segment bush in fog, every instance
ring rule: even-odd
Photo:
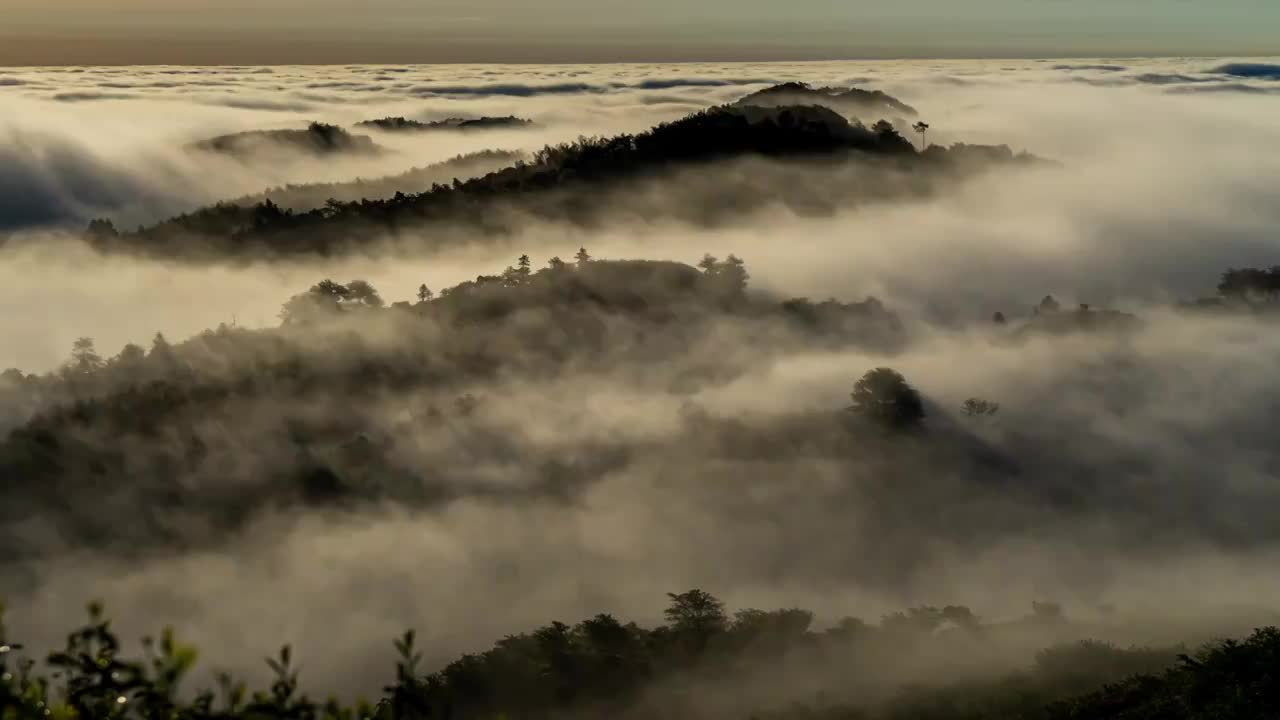
[[[855,414],[887,427],[907,428],[919,425],[926,418],[923,401],[918,391],[908,383],[903,375],[890,368],[877,368],[867,372],[855,384],[851,395],[853,402],[851,409]]]

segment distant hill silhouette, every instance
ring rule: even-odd
[[[328,254],[353,250],[433,222],[465,227],[483,234],[507,234],[532,220],[592,225],[626,217],[641,220],[659,217],[711,225],[740,217],[745,209],[778,202],[807,214],[827,214],[862,201],[930,192],[941,182],[997,164],[1035,161],[1029,156],[1016,156],[1006,147],[960,146],[954,151],[935,146],[922,155],[886,121],[869,127],[820,106],[767,108],[722,106],[703,111],[639,134],[581,140],[540,150],[532,159],[472,180],[436,185],[421,194],[398,193],[390,198],[331,203],[306,212],[295,212],[269,200],[246,209],[222,204],[131,233],[117,234],[107,221],[96,221],[90,238],[101,250],[128,249],[169,256]],[[772,162],[740,173],[720,173],[714,183],[684,175],[712,161],[764,162]],[[429,238],[433,246],[448,240],[443,235]],[[411,242],[423,243],[423,234],[416,233]]]
[[[320,123],[313,123],[303,130],[284,130],[250,131],[226,135],[195,143],[190,146],[194,149],[245,158],[272,148],[282,148],[317,155],[345,153],[354,154],[374,154],[384,151],[369,136],[353,135],[344,129],[336,126]]]
[[[442,162],[411,169],[401,174],[369,179],[359,178],[350,182],[293,184],[236,199],[213,207],[233,205],[245,211],[268,200],[286,210],[303,211],[324,207],[328,201],[352,202],[364,199],[383,199],[392,197],[397,193],[419,193],[430,189],[433,185],[450,182],[455,178],[468,179],[485,175],[509,166],[527,157],[525,153],[501,150],[486,150],[457,156]]]
[[[818,105],[860,118],[875,119],[896,113],[910,117],[918,115],[916,109],[882,91],[855,88],[845,89],[828,87],[818,88],[799,82],[789,82],[761,90],[741,98],[735,104],[741,106],[776,107],[799,105]]]
[[[533,121],[513,116],[497,117],[484,116],[479,118],[466,119],[462,118],[449,118],[444,120],[424,122],[398,117],[390,117],[357,123],[357,127],[371,128],[388,132],[406,132],[448,130],[459,131],[526,128],[534,125]]]

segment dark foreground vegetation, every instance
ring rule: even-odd
[[[422,192],[399,192],[390,197],[331,202],[303,212],[268,201],[245,207],[223,203],[132,232],[121,233],[107,220],[95,221],[88,236],[99,249],[134,251],[173,257],[262,257],[375,250],[399,239],[403,250],[435,250],[450,239],[450,229],[465,229],[468,240],[511,233],[541,220],[591,226],[611,221],[651,221],[654,217],[704,224],[732,222],[751,209],[780,204],[802,214],[827,214],[860,202],[928,193],[950,180],[997,165],[1034,162],[1030,156],[1016,156],[1006,147],[959,145],[920,152],[886,120],[869,127],[821,106],[787,107],[726,106],[713,108],[639,134],[582,140],[541,150],[531,159],[471,180],[437,184]],[[704,173],[710,162],[718,162],[713,179]]]
[[[513,116],[497,117],[484,116],[477,118],[449,118],[442,120],[425,122],[399,117],[389,117],[357,123],[357,127],[366,127],[388,132],[449,131],[464,131],[506,129],[521,129],[533,126],[533,121]]]
[[[68,635],[64,648],[43,656],[19,644],[21,628],[7,629],[0,611],[0,717],[5,720],[131,718],[142,720],[357,719],[635,718],[753,718],[766,720],[1273,720],[1280,712],[1280,629],[1262,628],[1244,640],[1214,642],[1188,655],[1179,648],[1123,648],[1095,640],[1068,640],[1082,632],[1052,604],[1036,604],[1034,613],[1015,622],[985,623],[963,606],[919,607],[885,616],[875,625],[850,617],[825,630],[813,629],[814,614],[800,609],[726,611],[719,599],[697,589],[670,596],[664,624],[650,629],[603,613],[572,625],[559,622],[503,638],[486,651],[465,655],[434,671],[426,669],[413,631],[394,641],[384,696],[376,702],[314,701],[299,689],[299,661],[286,646],[266,661],[275,677],[269,688],[251,691],[233,676],[218,674],[216,690],[192,686],[198,650],[181,642],[170,629],[142,641],[142,656],[127,650],[98,605],[90,605],[88,623]],[[970,658],[1003,654],[1012,657],[978,672]],[[1040,652],[1029,651],[1029,640],[1060,638]]]

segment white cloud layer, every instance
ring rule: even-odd
[[[855,509],[823,504],[838,479],[820,460],[787,465],[800,485],[750,484],[745,497],[727,493],[725,476],[709,482],[658,452],[593,486],[580,505],[493,506],[469,499],[421,516],[397,509],[357,518],[269,518],[223,550],[133,566],[72,557],[52,566],[17,610],[43,631],[61,630],[87,587],[136,611],[126,628],[168,619],[191,627],[216,658],[257,658],[278,641],[297,640],[317,679],[342,684],[343,667],[383,655],[382,639],[411,624],[423,629],[440,658],[552,618],[569,620],[602,610],[650,615],[666,591],[704,584],[736,605],[808,604],[828,619],[859,605],[870,615],[902,604],[964,602],[999,616],[1047,595],[1140,609],[1177,594],[1188,613],[1280,601],[1274,566],[1272,438],[1280,344],[1254,322],[1180,318],[1166,303],[1209,292],[1227,266],[1280,264],[1280,124],[1280,63],[1183,59],[1127,61],[887,62],[665,66],[9,69],[0,72],[0,225],[16,237],[0,254],[0,365],[46,372],[64,359],[74,338],[91,334],[106,354],[162,331],[174,340],[233,319],[245,326],[273,326],[280,303],[323,277],[369,279],[389,300],[408,299],[422,281],[437,289],[500,268],[524,251],[539,261],[586,245],[596,257],[699,258],[704,252],[745,257],[754,288],[782,295],[853,300],[873,293],[904,315],[915,342],[893,358],[865,352],[786,352],[695,398],[712,413],[751,420],[840,407],[857,374],[890,362],[944,409],[974,394],[1000,400],[1007,424],[983,440],[1026,462],[1029,477],[1143,490],[1162,527],[1145,527],[1142,507],[1068,518],[1045,509],[1038,532],[1000,537],[974,550],[932,538],[911,550],[931,558],[910,581],[885,587],[839,571],[885,549],[841,546],[845,523],[866,498],[830,493]],[[744,209],[740,221],[711,230],[658,218],[587,231],[553,223],[532,224],[505,245],[479,244],[432,255],[203,266],[94,255],[61,242],[58,230],[104,214],[127,226],[282,184],[386,175],[485,148],[528,150],[583,135],[634,132],[785,79],[882,89],[921,109],[935,143],[1004,143],[1058,160],[1063,167],[988,173],[928,199],[864,205],[823,218],[802,218],[776,208]],[[533,447],[598,435],[678,444],[681,402],[602,382],[587,389],[554,383],[510,390],[503,418]],[[221,133],[329,122],[347,125],[390,114],[431,120],[451,116],[516,115],[536,121],[534,129],[411,136],[375,134],[393,152],[372,158],[278,157],[268,164],[192,154],[184,145]],[[1045,340],[1014,346],[993,345],[979,329],[996,309],[1018,319],[1044,295],[1131,310],[1145,320],[1143,329],[1125,341]],[[1143,534],[1158,541],[1132,552],[1120,543]],[[753,348],[707,343],[714,351],[752,356]],[[728,496],[755,513],[740,517],[721,504]],[[714,184],[719,167],[683,179]],[[1234,527],[1244,547],[1219,542]]]

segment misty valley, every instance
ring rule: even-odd
[[[1280,718],[1280,449],[1273,430],[1280,410],[1280,199],[1274,106],[1280,65],[1194,59],[1116,61],[913,61],[654,65],[0,68],[0,414],[0,718],[303,719],[1236,720]]]

